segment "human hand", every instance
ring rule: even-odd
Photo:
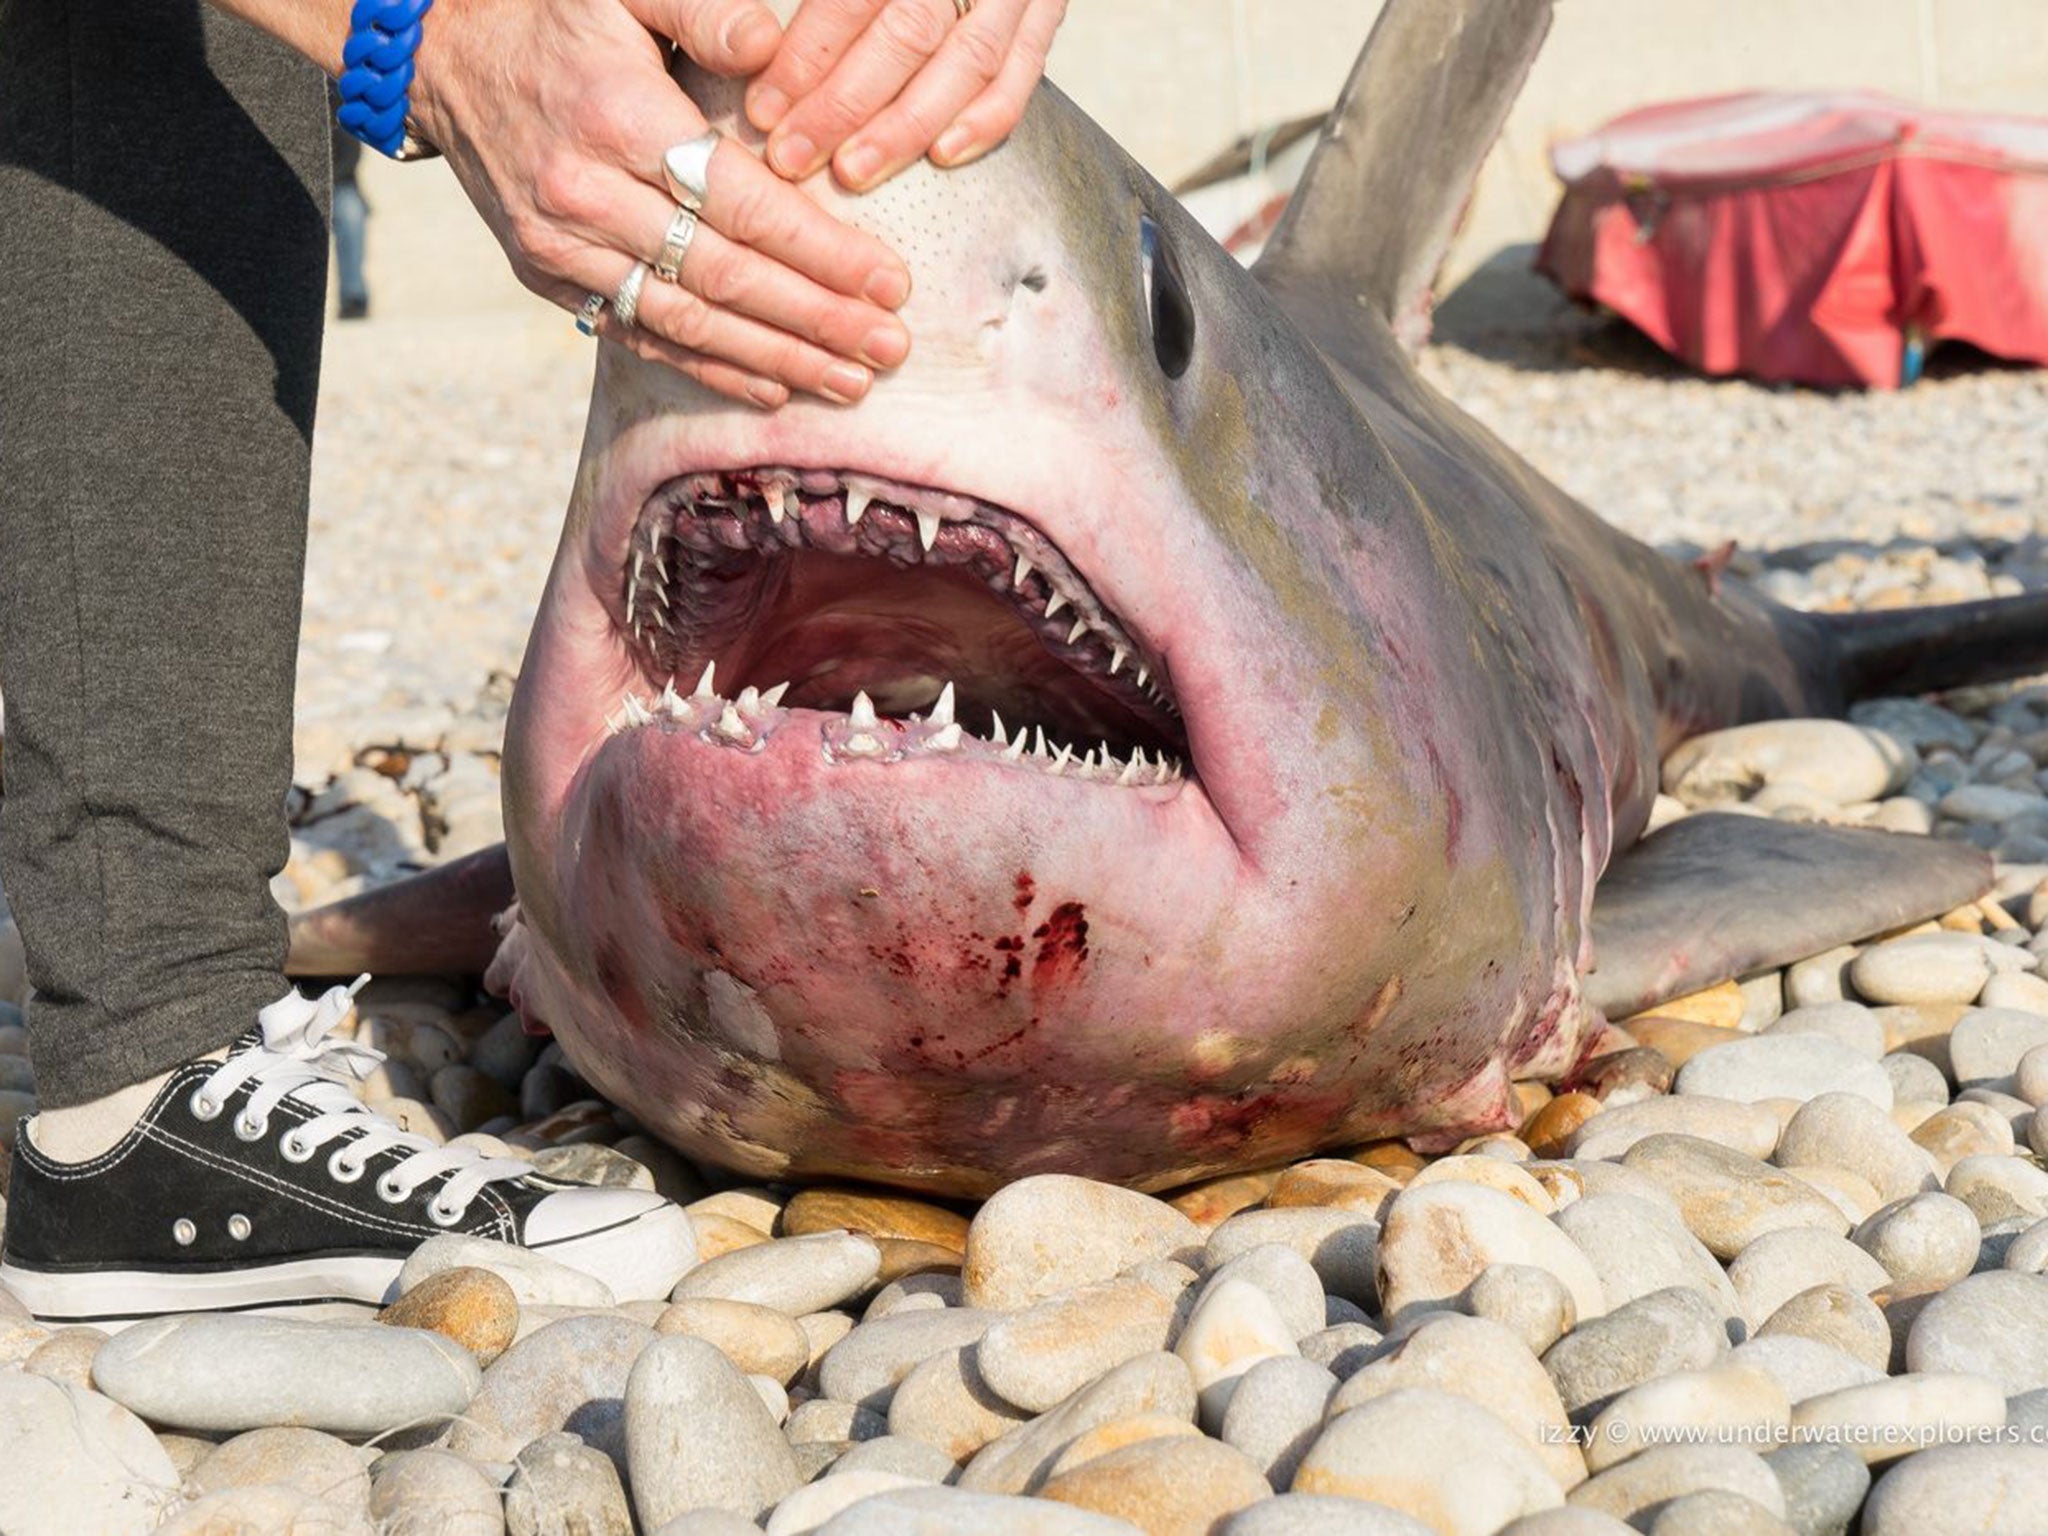
[[[767,68],[747,89],[746,108],[750,122],[770,136],[766,155],[776,171],[796,181],[831,163],[839,182],[856,191],[869,189],[927,153],[938,166],[962,165],[995,147],[1015,128],[1039,79],[1067,0],[972,0],[964,13],[954,0],[804,0]]]
[[[413,120],[445,156],[527,287],[574,312],[591,292],[611,297],[637,261],[654,261],[677,207],[659,174],[663,150],[705,132],[706,120],[669,77],[664,37],[712,72],[736,76],[759,70],[774,55],[783,33],[759,0],[438,0],[422,31],[411,98]],[[600,328],[641,356],[665,362],[721,393],[773,408],[797,388],[850,404],[908,354],[909,335],[895,312],[910,290],[906,265],[878,239],[845,225],[739,145],[725,141],[711,160],[700,223],[674,285],[648,276],[635,325],[622,327],[608,309]]]

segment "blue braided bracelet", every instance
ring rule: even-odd
[[[389,157],[398,158],[407,141],[408,89],[414,77],[413,57],[421,38],[421,21],[433,0],[357,0],[351,15],[351,32],[343,51],[344,70],[337,82],[341,99],[336,115],[338,123],[361,142]]]

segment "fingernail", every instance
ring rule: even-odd
[[[841,151],[838,157],[838,167],[842,182],[856,190],[865,190],[881,169],[882,153],[872,145],[861,144]]]
[[[772,54],[781,34],[779,26],[770,14],[758,7],[739,12],[728,22],[721,41],[727,58],[743,64],[755,60],[765,61]]]
[[[909,350],[908,332],[900,325],[877,327],[868,334],[860,346],[861,355],[868,363],[881,368],[893,368],[902,362]]]
[[[871,302],[888,309],[898,309],[908,299],[911,285],[907,271],[894,267],[884,267],[871,275],[863,290],[864,296]]]
[[[787,388],[764,379],[754,379],[749,381],[746,387],[749,398],[759,408],[772,410],[784,404],[788,397]]]
[[[972,132],[963,126],[955,125],[945,130],[933,144],[930,153],[933,160],[943,165],[950,165],[967,153],[972,143]]]
[[[823,378],[822,391],[828,397],[842,404],[852,404],[864,395],[872,381],[872,376],[867,370],[854,365],[841,363],[828,366]]]
[[[814,168],[817,151],[811,140],[800,133],[794,132],[772,140],[768,155],[776,171],[789,179],[798,179],[808,175]]]
[[[759,86],[748,94],[747,111],[750,121],[763,132],[769,131],[786,116],[791,103],[783,92],[773,86]]]

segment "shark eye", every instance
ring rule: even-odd
[[[1195,336],[1195,318],[1191,303],[1163,235],[1155,221],[1148,215],[1140,217],[1144,283],[1155,355],[1162,372],[1171,380],[1183,376],[1191,360]]]

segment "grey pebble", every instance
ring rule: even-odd
[[[1435,1536],[1434,1529],[1410,1515],[1381,1504],[1342,1496],[1284,1493],[1235,1512],[1215,1527],[1213,1536]]]
[[[1771,1032],[1700,1050],[1679,1070],[1672,1091],[1680,1095],[1702,1095],[1749,1104],[1766,1099],[1809,1100],[1823,1093],[1844,1092],[1867,1098],[1884,1111],[1893,1107],[1890,1080],[1876,1059],[1882,1050],[1866,1053],[1824,1033]]]
[[[1846,1238],[1812,1228],[1789,1228],[1765,1233],[1746,1245],[1729,1264],[1727,1276],[1741,1303],[1743,1315],[1753,1332],[1794,1296],[1818,1285],[1837,1284],[1864,1294],[1889,1284],[1893,1276],[1879,1260]]]
[[[1377,1353],[1384,1341],[1382,1333],[1368,1324],[1341,1323],[1307,1336],[1298,1342],[1301,1356],[1331,1371],[1340,1382],[1361,1368]]]
[[[1911,1325],[1906,1351],[1907,1368],[1916,1372],[1958,1372],[1980,1374],[1998,1382],[2008,1396],[2048,1387],[2048,1276],[1995,1270],[1966,1277],[1927,1301]]]
[[[1672,1287],[1635,1299],[1597,1319],[1582,1323],[1544,1354],[1542,1364],[1556,1386],[1567,1413],[1577,1422],[1588,1422],[1621,1393],[1664,1374],[1707,1366],[1727,1352],[1728,1340],[1721,1309],[1703,1293],[1687,1287]]]
[[[1502,1263],[1488,1266],[1467,1288],[1462,1303],[1471,1314],[1502,1324],[1539,1357],[1577,1324],[1577,1314],[1570,1293],[1552,1273],[1534,1266]],[[1626,1298],[1619,1295],[1616,1284],[1603,1272],[1601,1278],[1610,1306]]]
[[[1781,1134],[1774,1161],[1784,1168],[1817,1166],[1837,1168],[1865,1179],[1885,1201],[1939,1187],[1931,1156],[1912,1142],[1886,1111],[1861,1095],[1831,1093],[1812,1098],[1794,1113]],[[1919,1057],[1906,1057],[1938,1080],[1940,1075]]]
[[[1193,1301],[1198,1307],[1204,1294],[1230,1280],[1243,1280],[1265,1293],[1297,1340],[1326,1326],[1326,1300],[1322,1282],[1309,1260],[1289,1245],[1267,1242],[1240,1253],[1210,1272]]]
[[[1684,1286],[1698,1291],[1712,1299],[1727,1318],[1743,1315],[1739,1296],[1714,1255],[1697,1239],[1672,1207],[1623,1194],[1587,1195],[1558,1212],[1553,1221],[1590,1260],[1611,1308],[1669,1287]]]
[[[1241,1377],[1222,1419],[1220,1439],[1246,1454],[1275,1488],[1287,1488],[1297,1466],[1321,1428],[1325,1410],[1338,1386],[1337,1378],[1327,1369],[1304,1358],[1281,1356],[1260,1361]]]
[[[837,1476],[856,1471],[880,1471],[923,1482],[941,1483],[949,1481],[958,1468],[953,1460],[935,1446],[906,1436],[887,1434],[852,1445],[833,1464],[829,1475]]]
[[[222,1434],[280,1424],[295,1424],[347,1435],[366,1435],[462,1413],[479,1390],[477,1362],[463,1346],[436,1333],[394,1327],[240,1315],[198,1315],[157,1319],[131,1326],[102,1346],[95,1360],[95,1379],[101,1391],[153,1423]]]
[[[2009,1008],[1973,1008],[1962,1015],[1949,1036],[1949,1053],[1954,1078],[1961,1087],[1984,1086],[2005,1087],[2015,1075],[2021,1059],[2029,1050],[2048,1043],[2048,1016]]]
[[[1870,1472],[1856,1452],[1840,1444],[1811,1442],[1786,1445],[1763,1456],[1784,1494],[1786,1520],[1800,1536],[1846,1536],[1871,1484]]]
[[[1718,1490],[1703,1490],[1682,1496],[1661,1507],[1649,1528],[1648,1536],[1797,1536],[1790,1524],[1769,1510],[1737,1492]]]
[[[1654,1445],[1592,1477],[1571,1491],[1568,1502],[1574,1507],[1600,1511],[1642,1529],[1664,1505],[1688,1494],[1708,1490],[1724,1490],[1744,1497],[1777,1516],[1785,1513],[1784,1495],[1769,1466],[1753,1452],[1735,1446],[1710,1444],[1690,1445]]]
[[[714,1505],[757,1520],[800,1483],[794,1454],[753,1385],[713,1344],[686,1336],[666,1336],[647,1346],[634,1363],[625,1389],[623,1406],[633,1507],[644,1527],[655,1527],[686,1510]]]
[[[1051,1501],[942,1488],[916,1488],[878,1493],[839,1513],[819,1529],[820,1536],[957,1536],[964,1531],[978,1536],[1144,1536],[1127,1521]]]
[[[998,1319],[998,1313],[968,1308],[947,1308],[942,1310],[901,1312],[857,1327],[825,1354],[818,1368],[818,1384],[824,1395],[839,1401],[856,1403],[885,1415],[898,1384],[921,1362],[946,1350],[978,1341]]]
[[[270,1427],[250,1431],[227,1440],[194,1467],[187,1481],[192,1490],[205,1494],[229,1488],[277,1484],[294,1487],[323,1500],[346,1508],[367,1508],[372,1481],[355,1449],[331,1435],[296,1427]]]
[[[872,1239],[859,1233],[830,1232],[784,1238],[731,1251],[701,1264],[682,1277],[671,1298],[708,1297],[750,1302],[779,1310],[794,1317],[833,1309],[868,1288],[880,1271],[880,1250]]]
[[[1930,1192],[1887,1204],[1859,1225],[1852,1234],[1854,1242],[1875,1258],[1896,1285],[1947,1285],[1971,1273],[1976,1264],[1980,1239],[1979,1223],[1968,1206],[1946,1193]]]
[[[1846,1001],[1830,1001],[1796,1008],[1779,1016],[1765,1032],[1772,1035],[1813,1034],[1829,1038],[1871,1060],[1879,1060],[1885,1053],[1885,1030],[1882,1022],[1868,1005]]]
[[[555,1432],[541,1437],[519,1450],[505,1493],[504,1508],[508,1536],[633,1536],[633,1518],[614,1462],[569,1432]]]
[[[1241,1212],[1228,1218],[1210,1234],[1202,1256],[1204,1272],[1211,1273],[1245,1253],[1268,1243],[1284,1244],[1309,1261],[1328,1295],[1350,1301],[1372,1315],[1378,1306],[1376,1270],[1379,1224],[1367,1217],[1333,1208],[1298,1207]]]
[[[0,1461],[0,1528],[13,1536],[69,1536],[88,1531],[120,1536],[149,1531],[175,1499],[180,1479],[167,1454],[136,1415],[102,1395],[35,1376],[0,1374],[0,1441],[7,1449]]]
[[[794,1407],[783,1428],[786,1437],[793,1445],[811,1441],[834,1442],[862,1441],[878,1437],[889,1432],[888,1420],[882,1415],[860,1405],[820,1397],[808,1400]]]
[[[1879,1478],[1862,1512],[1861,1536],[1926,1536],[1938,1532],[1970,1532],[1972,1536],[2039,1536],[2043,1512],[2048,1509],[2048,1448],[1998,1444],[1936,1446],[1902,1459]]]
[[[452,1451],[478,1461],[511,1462],[523,1446],[549,1433],[567,1428],[623,1469],[627,1461],[623,1401],[634,1359],[657,1338],[652,1328],[613,1316],[586,1316],[551,1323],[510,1347],[484,1374],[482,1387],[466,1414],[456,1422],[448,1444]]]
[[[1909,1051],[1901,1050],[1887,1053],[1880,1061],[1892,1083],[1895,1104],[1918,1103],[1947,1104],[1950,1098],[1950,1085],[1942,1070],[1927,1058]]]
[[[1993,973],[1992,962],[1982,945],[1961,934],[1945,933],[1904,937],[1872,946],[1849,965],[1848,977],[1859,996],[1879,1004],[1971,1003]]]
[[[424,1449],[389,1454],[379,1459],[372,1471],[369,1512],[382,1536],[501,1536],[505,1527],[500,1488],[473,1464],[446,1450]]]

